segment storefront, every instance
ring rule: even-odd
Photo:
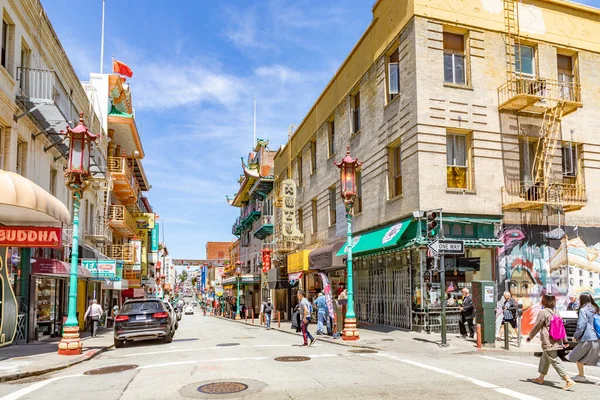
[[[277,268],[273,267],[267,273],[267,282],[270,293],[270,297],[273,303],[275,310],[281,312],[281,317],[283,320],[287,320],[292,317],[290,311],[291,303],[291,290],[292,286],[288,279],[286,267],[281,267]]]
[[[288,280],[292,286],[291,293],[292,309],[297,303],[297,294],[298,290],[303,290],[308,300],[312,301],[317,298],[317,293],[322,291],[322,283],[316,272],[310,269],[309,256],[311,250],[302,250],[289,254],[287,257],[287,266]]]
[[[353,239],[355,312],[359,321],[390,326],[402,329],[435,332],[440,330],[440,316],[442,293],[448,293],[447,323],[449,332],[458,331],[459,312],[458,303],[462,287],[470,287],[473,280],[495,280],[495,249],[503,244],[496,238],[495,227],[501,221],[497,219],[444,216],[444,226],[445,238],[463,240],[467,251],[461,256],[445,257],[446,287],[441,289],[439,267],[434,268],[434,259],[427,256],[427,246],[431,241],[424,236],[424,221],[409,219],[358,235]],[[341,247],[338,256],[346,255],[346,247]]]
[[[319,248],[310,252],[309,257],[309,261],[310,269],[322,273],[326,274],[327,277],[331,286],[332,294],[334,298],[339,295],[341,291],[345,289],[347,280],[347,274],[346,257],[337,255],[340,250],[345,246],[346,242],[340,242]]]

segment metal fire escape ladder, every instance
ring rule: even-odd
[[[520,34],[518,8],[516,0],[504,0],[504,15],[506,34],[505,46],[506,48],[506,61],[507,81],[513,81],[516,76],[516,64],[521,65],[520,52],[516,54],[516,46],[520,45]]]
[[[534,184],[540,185],[546,190],[551,183],[552,169],[553,161],[560,137],[560,128],[564,105],[564,101],[558,101],[555,107],[549,108],[545,110],[543,121],[537,146],[535,160],[532,173],[534,180]]]

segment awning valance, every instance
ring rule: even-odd
[[[362,234],[356,235],[353,239],[352,253],[357,254],[383,250],[394,247],[397,245],[401,237],[408,227],[412,219],[406,219],[406,220],[399,222]],[[342,246],[336,255],[339,256],[347,256],[347,244],[346,246]]]
[[[70,276],[70,270],[71,266],[69,263],[54,259],[40,258],[32,258],[31,275],[40,275],[61,278],[66,278]],[[92,278],[89,270],[78,264],[78,278]]]
[[[71,217],[66,205],[36,184],[28,179],[11,172],[0,170],[0,220],[3,224],[10,225],[27,225],[31,226],[50,225],[58,226],[62,223],[71,224]]]
[[[338,256],[337,254],[341,248],[345,246],[346,242],[339,242],[313,250],[309,255],[309,264],[311,269],[322,271],[329,271],[341,269],[345,267],[343,256]]]

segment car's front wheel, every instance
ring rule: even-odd
[[[115,338],[114,340],[114,344],[115,348],[120,348],[124,347],[125,343],[125,340],[120,340]]]

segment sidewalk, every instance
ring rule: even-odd
[[[57,354],[59,338],[27,344],[9,346],[0,350],[0,382],[8,381],[45,374],[54,371],[67,368],[71,366],[88,360],[105,351],[113,346],[113,331],[100,328],[96,337],[92,338],[88,332],[81,332],[81,336],[83,344],[83,354],[76,356],[62,356]]]
[[[504,341],[495,343],[495,347],[484,347],[479,350],[476,346],[476,340],[460,338],[459,334],[447,333],[447,347],[441,347],[441,335],[435,332],[431,334],[400,330],[384,326],[376,325],[359,324],[360,339],[353,341],[345,341],[341,339],[333,339],[328,336],[314,334],[316,330],[316,324],[311,324],[310,329],[314,336],[320,341],[346,346],[386,351],[393,351],[405,353],[417,353],[434,354],[440,352],[450,354],[484,353],[525,354],[533,355],[537,352],[542,352],[538,337],[526,344],[526,337],[522,337],[521,347],[517,347],[516,339],[510,342],[510,350],[504,349]],[[302,337],[301,333],[297,333],[290,328],[291,321],[281,321],[281,328],[277,328],[277,320],[271,322],[271,329]],[[258,318],[253,325],[251,320],[246,321],[242,320],[237,321],[229,318],[217,317],[226,320],[264,328],[264,324],[260,326]]]

